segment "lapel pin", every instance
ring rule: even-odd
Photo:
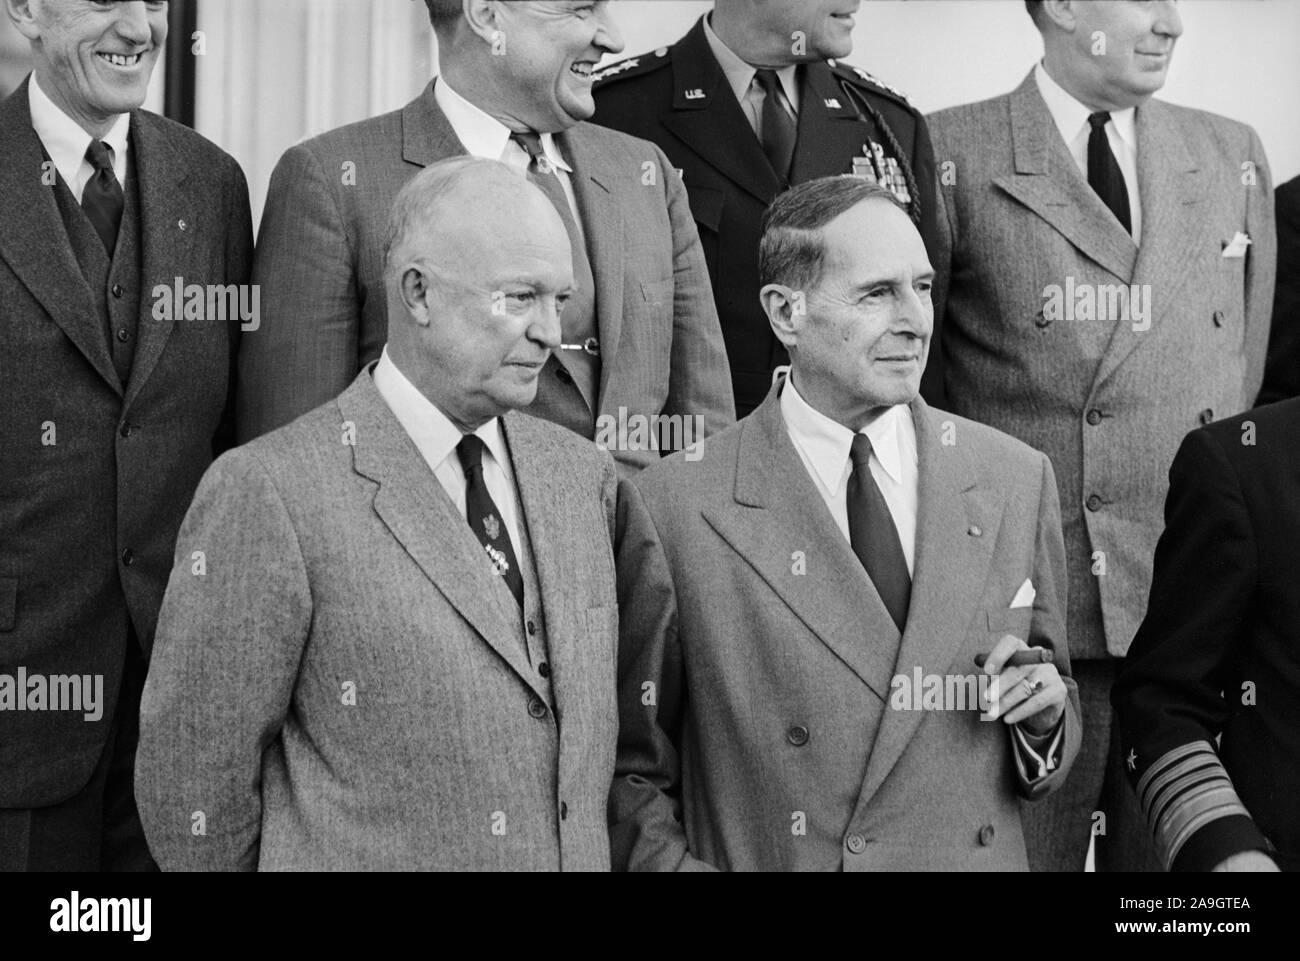
[[[975,525],[971,525],[968,529],[968,535],[976,537],[981,536],[982,532],[981,528]]]
[[[187,230],[188,226],[186,219],[178,219],[177,224],[178,228],[182,231]]]

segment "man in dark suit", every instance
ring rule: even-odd
[[[547,192],[566,221],[574,250],[577,291],[565,311],[563,340],[543,373],[530,412],[602,443],[629,472],[659,458],[658,434],[635,429],[668,418],[686,419],[697,438],[735,421],[722,338],[708,289],[707,270],[681,182],[656,146],[592,125],[591,71],[603,55],[623,48],[605,3],[497,3],[490,0],[426,0],[439,42],[441,76],[402,110],[323,134],[287,151],[273,174],[257,249],[255,276],[262,288],[266,323],[242,345],[238,401],[240,438],[251,439],[333,398],[379,353],[385,341],[387,317],[381,262],[387,213],[398,190],[423,167],[445,157],[468,154],[507,163]]]
[[[83,870],[152,868],[131,792],[138,703],[178,528],[203,471],[234,435],[229,383],[241,322],[256,323],[251,293],[237,289],[250,278],[252,237],[248,195],[242,172],[229,156],[187,129],[139,109],[167,31],[165,3],[4,0],[7,13],[31,45],[35,72],[0,108],[0,325],[6,345],[0,357],[0,546],[0,869]],[[185,298],[189,311],[173,300],[176,288],[206,293]]]
[[[1248,411],[1187,434],[1171,467],[1165,530],[1158,543],[1149,607],[1113,692],[1125,765],[1165,866],[1174,871],[1300,870],[1300,579],[1300,398]]]
[[[611,456],[563,428],[517,412],[531,403],[548,354],[561,343],[560,311],[574,288],[567,229],[546,195],[496,161],[457,156],[421,170],[397,195],[384,255],[390,339],[380,355],[336,400],[220,458],[204,478],[183,526],[142,708],[138,796],[151,847],[166,870],[608,870],[606,811],[617,728],[614,675],[617,628],[612,542],[617,476]],[[206,574],[196,577],[189,554],[207,551]]]
[[[1257,402],[1262,405],[1300,395],[1300,176],[1278,186],[1275,192],[1277,243],[1277,272],[1271,329],[1263,385]]]
[[[709,442],[708,456],[695,463],[677,455],[626,481],[620,488],[617,560],[620,610],[618,763],[610,802],[614,866],[636,870],[1026,870],[1018,796],[1040,799],[1063,784],[1080,742],[1080,721],[1063,628],[1064,562],[1055,484],[1047,457],[990,428],[930,408],[917,394],[931,330],[931,268],[917,230],[889,192],[849,176],[801,184],[778,198],[765,219],[760,259],[764,308],[793,362],[754,414]],[[1008,658],[1034,656],[1032,648],[1053,652],[1054,663],[1014,664]]]
[[[772,333],[757,298],[759,226],[764,209],[786,187],[825,175],[852,173],[886,186],[907,208],[933,257],[936,234],[934,159],[924,119],[901,94],[859,69],[831,59],[848,56],[858,0],[721,0],[677,44],[606,67],[597,77],[595,122],[655,142],[682,173],[706,257],[729,360],[738,415],[745,416],[765,399],[776,367],[789,362],[785,348]],[[929,401],[938,403],[937,359],[933,357],[922,388]]]
[[[1044,42],[1044,57],[1011,93],[930,115],[938,164],[953,165],[940,187],[941,276],[949,280],[942,326],[946,396],[952,411],[1005,431],[1050,456],[1058,480],[1069,576],[1068,635],[1087,728],[1072,781],[1046,802],[1025,811],[1031,866],[1036,870],[1083,871],[1092,836],[1097,870],[1157,870],[1159,865],[1124,775],[1110,714],[1109,690],[1143,615],[1170,461],[1186,431],[1249,407],[1262,381],[1275,267],[1272,187],[1262,143],[1246,124],[1157,100],[1183,27],[1177,4],[1034,0],[1028,6]]]

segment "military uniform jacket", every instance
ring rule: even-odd
[[[707,262],[730,364],[738,416],[751,412],[767,394],[774,368],[789,361],[784,349],[771,332],[759,302],[758,253],[762,212],[783,189],[709,45],[702,18],[678,44],[619,62],[597,74],[595,122],[656,143],[682,173]],[[832,62],[814,62],[802,66],[797,142],[791,170],[792,184],[830,175],[854,173],[891,185],[899,198],[914,202],[928,250],[934,251],[936,235],[934,157],[924,119],[898,92],[885,87],[862,70]]]

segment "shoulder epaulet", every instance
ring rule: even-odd
[[[596,71],[592,76],[593,83],[606,83],[616,80],[645,75],[670,63],[671,47],[660,47],[651,52],[622,60]]]
[[[837,77],[847,80],[857,86],[888,97],[897,101],[909,110],[915,110],[908,100],[905,94],[862,69],[845,63],[832,61],[830,66]]]

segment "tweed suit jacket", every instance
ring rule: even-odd
[[[32,124],[26,80],[0,108],[0,410],[0,674],[102,676],[102,717],[89,723],[79,711],[0,711],[0,807],[26,808],[53,805],[77,793],[89,781],[112,727],[128,643],[133,632],[147,657],[170,566],[177,531],[200,478],[216,454],[233,443],[234,419],[230,385],[241,322],[239,316],[172,319],[155,310],[155,286],[247,284],[252,266],[252,229],[246,182],[234,159],[182,125],[139,109],[130,114],[130,155],[140,207],[140,275],[123,281],[140,285],[134,360],[125,386],[114,368],[106,330],[55,200],[55,178]]]
[[[616,473],[611,457],[562,428],[513,412],[502,419],[541,590],[553,707],[505,607],[481,545],[375,387],[368,367],[337,400],[221,458],[206,475],[182,530],[142,706],[136,794],[151,849],[163,869],[252,870],[607,870],[609,863],[605,812],[614,759],[616,612],[612,550]],[[207,835],[192,834],[195,812],[203,812]],[[196,551],[204,551],[206,574],[195,575]]]
[[[1150,99],[1136,110],[1138,180],[1143,223],[1140,249],[1090,187],[1069,153],[1031,75],[1006,96],[940,111],[929,118],[938,166],[953,171],[940,193],[945,251],[935,267],[948,280],[942,324],[948,402],[953,411],[1006,432],[1050,456],[1059,487],[1069,575],[1068,636],[1075,659],[1124,655],[1144,614],[1170,464],[1184,434],[1202,424],[1237,413],[1252,404],[1262,380],[1272,301],[1276,246],[1272,190],[1262,144],[1248,126],[1207,113]],[[1135,284],[1150,310],[1148,318],[1087,319],[1086,309],[1066,313],[1053,310],[1053,289],[1078,308],[1081,295]],[[1224,257],[1225,248],[1239,232],[1251,238],[1244,257]]]
[[[257,248],[255,275],[261,285],[266,325],[240,351],[239,436],[245,441],[286,423],[344,390],[364,364],[376,359],[388,338],[382,261],[390,208],[400,188],[426,165],[466,152],[434,99],[432,84],[403,109],[326,133],[288,150],[273,173]],[[570,177],[586,234],[595,284],[595,308],[602,363],[595,415],[620,415],[703,415],[706,434],[735,421],[726,355],[705,263],[682,182],[657,146],[584,122],[556,137],[575,171]],[[660,458],[657,451],[615,449],[619,463],[632,470]],[[554,360],[542,376],[556,376]]]
[[[1080,719],[1063,628],[1064,564],[1052,470],[1044,456],[988,428],[933,409],[918,398],[911,407],[919,448],[919,513],[910,611],[902,636],[823,501],[787,433],[775,386],[764,404],[741,423],[708,442],[696,464],[675,456],[621,485],[617,552],[621,619],[619,756],[611,803],[613,857],[616,869],[667,870],[712,867],[735,870],[1026,870],[1018,794],[1039,798],[1062,784],[1080,743]],[[972,675],[976,653],[989,651],[1005,632],[1053,650],[1069,691],[1059,768],[1030,784],[1017,772],[1009,728],[1000,721],[980,721],[977,710],[896,710],[896,675]],[[1009,607],[1026,578],[1037,590],[1032,606]]]

